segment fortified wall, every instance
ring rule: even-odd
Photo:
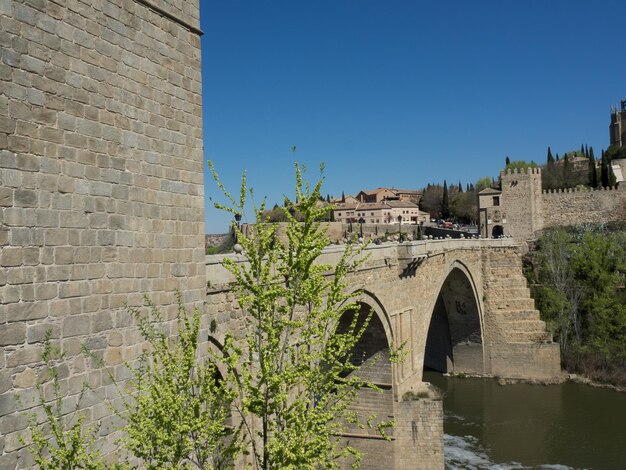
[[[144,293],[171,314],[174,309],[174,289],[182,289],[185,303],[200,304],[205,298],[203,199],[203,166],[199,10],[198,0],[4,0],[0,2],[0,302],[0,469],[27,468],[33,461],[17,437],[27,429],[27,411],[37,411],[39,400],[35,384],[44,380],[40,363],[46,331],[65,353],[67,366],[61,369],[60,384],[69,410],[76,402],[85,381],[93,387],[80,403],[89,421],[99,422],[105,453],[113,449],[115,422],[105,398],[114,402],[116,393],[104,370],[90,368],[79,349],[83,343],[121,380],[128,374],[122,362],[133,359],[141,350],[141,339],[124,304],[141,305]]]
[[[626,221],[626,187],[623,183],[616,188],[606,188],[596,189],[584,188],[541,191],[541,168],[527,168],[503,171],[500,175],[501,188],[498,190],[490,188],[479,193],[479,208],[480,232],[482,237],[511,236],[519,240],[533,240],[541,230],[552,227],[611,221]]]

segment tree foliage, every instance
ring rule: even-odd
[[[150,350],[144,353],[138,366],[131,366],[133,378],[123,395],[124,408],[119,415],[126,421],[124,443],[125,447],[149,469],[154,470],[166,468],[179,469],[199,469],[203,470],[228,468],[236,451],[236,437],[229,426],[230,404],[234,397],[231,389],[221,379],[214,363],[206,353],[202,354],[199,347],[200,313],[197,307],[190,316],[182,301],[182,294],[178,291],[177,337],[168,336],[165,323],[158,308],[147,297],[148,314],[144,315],[139,309],[130,309],[137,320],[141,333],[150,345]]]
[[[371,313],[361,313],[354,299],[358,293],[347,294],[345,276],[363,261],[361,250],[348,245],[340,261],[334,266],[319,264],[318,259],[328,240],[318,221],[332,208],[318,205],[322,178],[312,188],[304,181],[300,167],[296,165],[296,199],[304,220],[299,223],[290,212],[296,204],[288,199],[285,214],[288,219],[287,242],[284,246],[276,237],[276,226],[262,217],[264,204],[257,208],[255,230],[247,235],[238,233],[247,263],[239,265],[226,258],[224,264],[235,278],[234,289],[246,324],[244,341],[240,341],[228,334],[224,341],[224,360],[228,375],[226,379],[237,397],[233,404],[242,426],[243,446],[249,448],[254,469],[299,469],[338,468],[338,459],[353,456],[357,465],[360,457],[357,451],[338,438],[347,423],[354,423],[360,418],[349,409],[362,387],[376,387],[359,376],[357,362],[350,354],[367,326]],[[244,212],[246,185],[245,175],[242,184],[241,197],[238,202],[225,192],[229,204],[216,207],[235,213]],[[375,425],[383,435],[390,422],[374,421],[370,416],[361,426]],[[347,330],[335,329],[344,314],[350,318]]]
[[[446,219],[450,218],[449,194],[448,192],[447,183],[445,179],[444,182],[442,194],[442,207],[441,212],[442,218]]]
[[[599,355],[607,361],[626,361],[626,292],[624,285],[626,274],[626,230],[610,230],[605,226],[584,226],[568,230],[558,229],[545,232],[539,240],[536,250],[530,253],[527,273],[538,307],[551,330],[557,335],[564,356],[575,354],[588,354]]]
[[[63,399],[59,378],[59,364],[63,364],[64,356],[58,347],[54,347],[50,340],[51,330],[46,333],[42,360],[49,373],[50,383],[54,397],[51,403],[46,400],[43,384],[37,384],[40,403],[43,410],[47,432],[39,423],[36,415],[32,413],[27,416],[29,425],[30,440],[20,434],[19,439],[22,444],[27,445],[37,466],[42,470],[56,470],[60,469],[75,470],[104,470],[108,468],[122,468],[117,466],[107,466],[99,450],[96,446],[97,426],[84,424],[86,416],[79,411],[80,401],[86,388],[83,388],[73,412],[69,414],[64,413]]]

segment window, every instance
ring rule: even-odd
[[[498,196],[493,196],[493,206],[499,206],[500,204],[500,197]]]

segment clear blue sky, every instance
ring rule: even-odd
[[[596,157],[608,144],[609,106],[626,97],[626,0],[605,1],[455,1],[435,2],[366,0],[278,1],[201,0],[204,143],[205,157],[213,160],[227,187],[237,194],[242,170],[246,170],[257,199],[264,194],[272,205],[293,192],[293,160],[306,164],[313,180],[320,162],[326,163],[324,195],[350,194],[382,186],[420,188],[431,182],[473,182],[482,176],[497,176],[506,156],[544,163],[548,144],[560,155],[585,143],[594,147]],[[214,209],[207,198],[218,196],[215,185],[205,171],[206,232],[225,233],[230,218]]]

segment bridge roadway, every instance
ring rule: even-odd
[[[363,469],[443,469],[443,414],[441,400],[428,384],[422,381],[424,367],[450,373],[544,380],[553,378],[561,374],[559,348],[548,334],[531,297],[523,274],[520,247],[511,239],[457,239],[419,241],[400,243],[393,242],[368,246],[368,258],[348,279],[351,289],[363,291],[358,300],[362,308],[372,308],[375,313],[361,342],[357,346],[365,361],[363,372],[382,389],[382,393],[363,391],[354,408],[365,415],[374,414],[382,419],[394,418],[396,422],[391,443],[358,429],[349,430],[344,438],[367,453],[362,465]],[[242,316],[230,287],[231,275],[221,264],[223,256],[207,256],[207,317],[217,322],[216,338],[221,341],[227,331],[240,335],[243,329]],[[332,245],[323,252],[319,262],[333,264],[340,258],[344,247]],[[406,356],[401,364],[390,362],[387,352],[389,346],[404,344]],[[242,255],[227,255],[236,262],[246,262]]]

